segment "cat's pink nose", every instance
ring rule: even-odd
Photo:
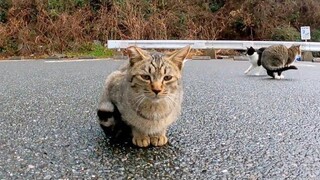
[[[159,89],[152,89],[152,90],[156,95],[160,93],[162,91]]]
[[[162,90],[162,86],[161,82],[153,82],[151,85],[151,89],[156,95],[159,94]]]

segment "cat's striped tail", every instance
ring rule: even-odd
[[[298,68],[296,66],[292,65],[290,66],[288,66],[280,68],[276,68],[272,69],[266,68],[267,70],[273,72],[277,72],[281,71],[281,72],[292,69],[297,70]]]

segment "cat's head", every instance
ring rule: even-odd
[[[293,50],[293,53],[294,51],[296,55],[301,56],[301,45],[293,45],[289,48]]]
[[[295,56],[294,59],[300,61],[301,59],[301,45],[292,45],[290,48],[294,55]]]
[[[152,53],[135,46],[127,47],[127,52],[129,57],[128,80],[131,84],[131,88],[138,94],[142,94],[146,97],[153,99],[158,99],[163,98],[167,96],[173,95],[176,91],[180,90],[180,81],[182,74],[182,70],[184,61],[186,57],[190,51],[190,46],[185,47],[181,49],[174,51],[169,54],[165,54],[157,52]]]
[[[251,56],[257,51],[251,46],[248,48],[247,46],[247,50],[246,55]]]
[[[251,45],[250,48],[247,47],[246,55],[250,56],[253,55],[256,51]]]

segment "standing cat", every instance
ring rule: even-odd
[[[291,69],[297,69],[297,67],[290,64],[292,64],[293,63],[297,56],[301,56],[301,52],[300,45],[293,45],[289,48],[283,45],[272,45],[265,49],[262,54],[261,61],[262,66],[267,70],[267,74],[272,77],[276,79],[282,79],[285,77],[284,76],[280,74],[284,71]]]
[[[113,128],[120,129],[124,123],[130,129],[121,129],[124,131],[131,131],[132,135],[132,143],[137,146],[142,147],[146,147],[150,145],[157,146],[162,146],[166,144],[168,140],[166,136],[167,128],[177,119],[180,114],[183,93],[182,84],[182,73],[183,63],[190,50],[190,46],[175,51],[169,55],[156,52],[151,53],[134,46],[127,48],[129,58],[129,62],[127,66],[110,74],[106,80],[105,87],[98,109],[98,117],[102,128]]]
[[[254,74],[256,75],[260,75],[260,71],[261,72],[263,68],[261,66],[261,58],[262,52],[263,52],[265,48],[261,48],[257,50],[255,50],[252,46],[249,48],[247,48],[247,50],[246,54],[249,58],[249,62],[251,63],[249,67],[244,73],[247,74],[252,70],[258,67],[259,67],[258,71]]]

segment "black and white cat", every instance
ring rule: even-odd
[[[254,69],[258,68],[258,69],[255,74],[256,75],[261,75],[259,74],[263,71],[263,67],[261,65],[261,57],[262,53],[265,49],[266,48],[261,48],[257,50],[255,49],[251,46],[250,48],[247,48],[246,54],[249,58],[249,61],[251,64],[249,67],[244,73],[247,74]]]

